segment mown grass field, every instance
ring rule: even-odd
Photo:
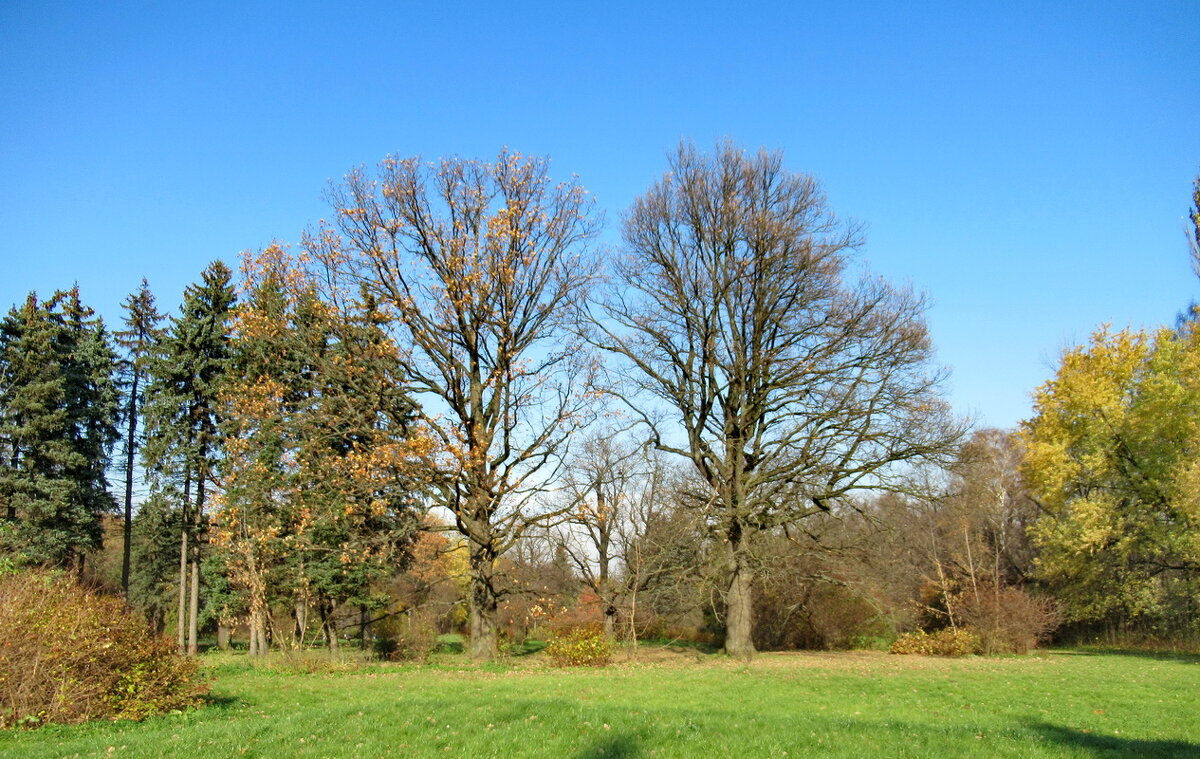
[[[1065,651],[1023,657],[950,659],[902,657],[866,652],[766,654],[747,667],[715,655],[652,651],[639,662],[595,670],[555,670],[536,655],[501,664],[475,667],[460,656],[445,656],[425,666],[369,665],[305,674],[286,667],[252,666],[244,656],[211,656],[214,681],[211,706],[197,711],[135,723],[110,723],[9,732],[0,735],[0,757],[204,757],[609,757],[1200,757],[1200,657]]]

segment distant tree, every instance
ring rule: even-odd
[[[449,158],[433,166],[414,159],[382,161],[374,178],[357,169],[329,193],[335,213],[333,227],[323,225],[306,243],[309,253],[325,267],[328,277],[353,293],[361,290],[375,298],[404,350],[400,354],[405,379],[425,408],[419,417],[438,439],[439,455],[431,461],[435,503],[452,514],[454,526],[466,539],[471,565],[471,653],[477,659],[497,656],[498,557],[549,516],[541,496],[589,404],[584,394],[589,374],[587,357],[567,337],[566,324],[594,273],[584,248],[595,232],[585,191],[573,182],[553,185],[546,174],[547,162],[504,152],[494,164]]]
[[[115,507],[107,488],[106,474],[116,433],[117,391],[115,383],[116,359],[102,321],[81,302],[77,286],[41,302],[32,292],[21,308],[13,308],[0,323],[0,483],[0,501],[4,509],[0,545],[31,563],[80,566],[85,552],[99,548],[101,537],[101,516]]]
[[[833,502],[857,490],[893,488],[905,465],[947,457],[961,436],[939,394],[941,373],[934,368],[922,301],[875,278],[851,281],[846,270],[859,239],[856,228],[837,222],[813,178],[783,170],[780,153],[748,154],[728,142],[707,156],[684,143],[671,158],[668,173],[633,204],[623,224],[626,255],[614,268],[615,283],[593,324],[596,344],[626,361],[622,396],[649,428],[656,447],[690,459],[709,490],[702,502],[714,535],[726,552],[726,652],[742,659],[753,655],[751,539],[757,532],[828,510]]]
[[[177,558],[180,536],[183,530],[182,513],[172,495],[160,489],[141,502],[133,519],[131,539],[132,548],[130,584],[127,596],[129,603],[146,617],[155,631],[160,633],[165,630],[168,614],[177,605],[178,593],[173,600],[172,592],[177,590],[179,563]]]
[[[206,268],[199,282],[186,288],[180,314],[174,317],[147,365],[150,375],[144,409],[147,440],[141,451],[155,491],[175,497],[181,513],[178,637],[181,650],[196,654],[198,641],[200,542],[210,490],[215,478],[222,448],[218,398],[229,362],[230,320],[235,297],[229,268],[217,260]]]
[[[124,538],[121,577],[122,590],[128,598],[129,593],[132,540],[133,506],[135,466],[139,445],[138,426],[144,398],[147,363],[162,334],[158,325],[163,317],[156,309],[155,300],[147,282],[144,278],[137,292],[129,295],[123,303],[125,329],[115,333],[114,338],[124,353],[121,363],[124,391],[122,414],[125,426],[123,451],[125,468],[124,517],[123,534]]]

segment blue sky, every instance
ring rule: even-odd
[[[928,316],[941,361],[952,368],[951,400],[983,424],[1010,427],[1029,414],[1029,393],[1049,376],[1063,347],[1085,340],[1098,324],[1146,326],[1167,323],[1200,289],[1189,268],[1184,232],[1192,179],[1200,172],[1200,1],[1167,2],[664,3],[79,3],[0,1],[0,307],[78,281],[85,300],[112,321],[124,296],[146,275],[164,307],[176,307],[182,288],[214,257],[234,264],[239,251],[298,238],[302,229],[326,214],[321,195],[328,180],[388,155],[492,157],[502,147],[551,156],[555,175],[577,174],[608,216],[606,239],[615,243],[622,210],[665,169],[665,155],[684,137],[706,147],[725,135],[749,147],[781,148],[790,168],[818,176],[838,214],[866,223],[868,242],[861,255],[872,271],[925,292],[933,304]]]

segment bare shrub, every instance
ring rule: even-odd
[[[1023,654],[1045,641],[1062,620],[1052,599],[1034,596],[1020,588],[1011,586],[989,586],[961,593],[955,602],[963,623],[977,632],[981,640],[982,652],[986,654],[1009,653]]]
[[[50,722],[73,723],[99,719],[140,719],[159,713],[196,706],[209,686],[196,661],[175,654],[175,643],[155,634],[118,599],[89,592],[61,575],[41,570],[0,575],[0,727],[30,727]]]

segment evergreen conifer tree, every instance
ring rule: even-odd
[[[12,309],[0,323],[0,442],[0,502],[3,506],[0,546],[29,563],[82,567],[82,555],[101,546],[101,515],[115,509],[105,478],[112,446],[116,439],[117,390],[115,382],[116,358],[102,322],[80,299],[77,286],[41,302],[32,292],[22,307]]]
[[[139,445],[138,423],[144,398],[147,363],[155,346],[163,334],[158,325],[163,317],[157,310],[153,294],[149,288],[147,280],[143,279],[137,292],[129,295],[123,304],[125,329],[115,333],[116,342],[125,352],[121,363],[125,390],[123,401],[124,443],[124,514],[123,533],[124,537],[121,578],[122,591],[129,596],[133,517],[132,512],[136,456]]]
[[[205,518],[204,510],[222,449],[218,397],[229,362],[229,325],[235,297],[229,268],[217,260],[205,269],[200,282],[186,288],[180,315],[171,319],[171,324],[148,364],[150,377],[144,409],[147,438],[142,457],[151,475],[153,489],[174,494],[181,512],[179,601],[177,634],[181,650],[196,654],[198,633],[200,541]]]

